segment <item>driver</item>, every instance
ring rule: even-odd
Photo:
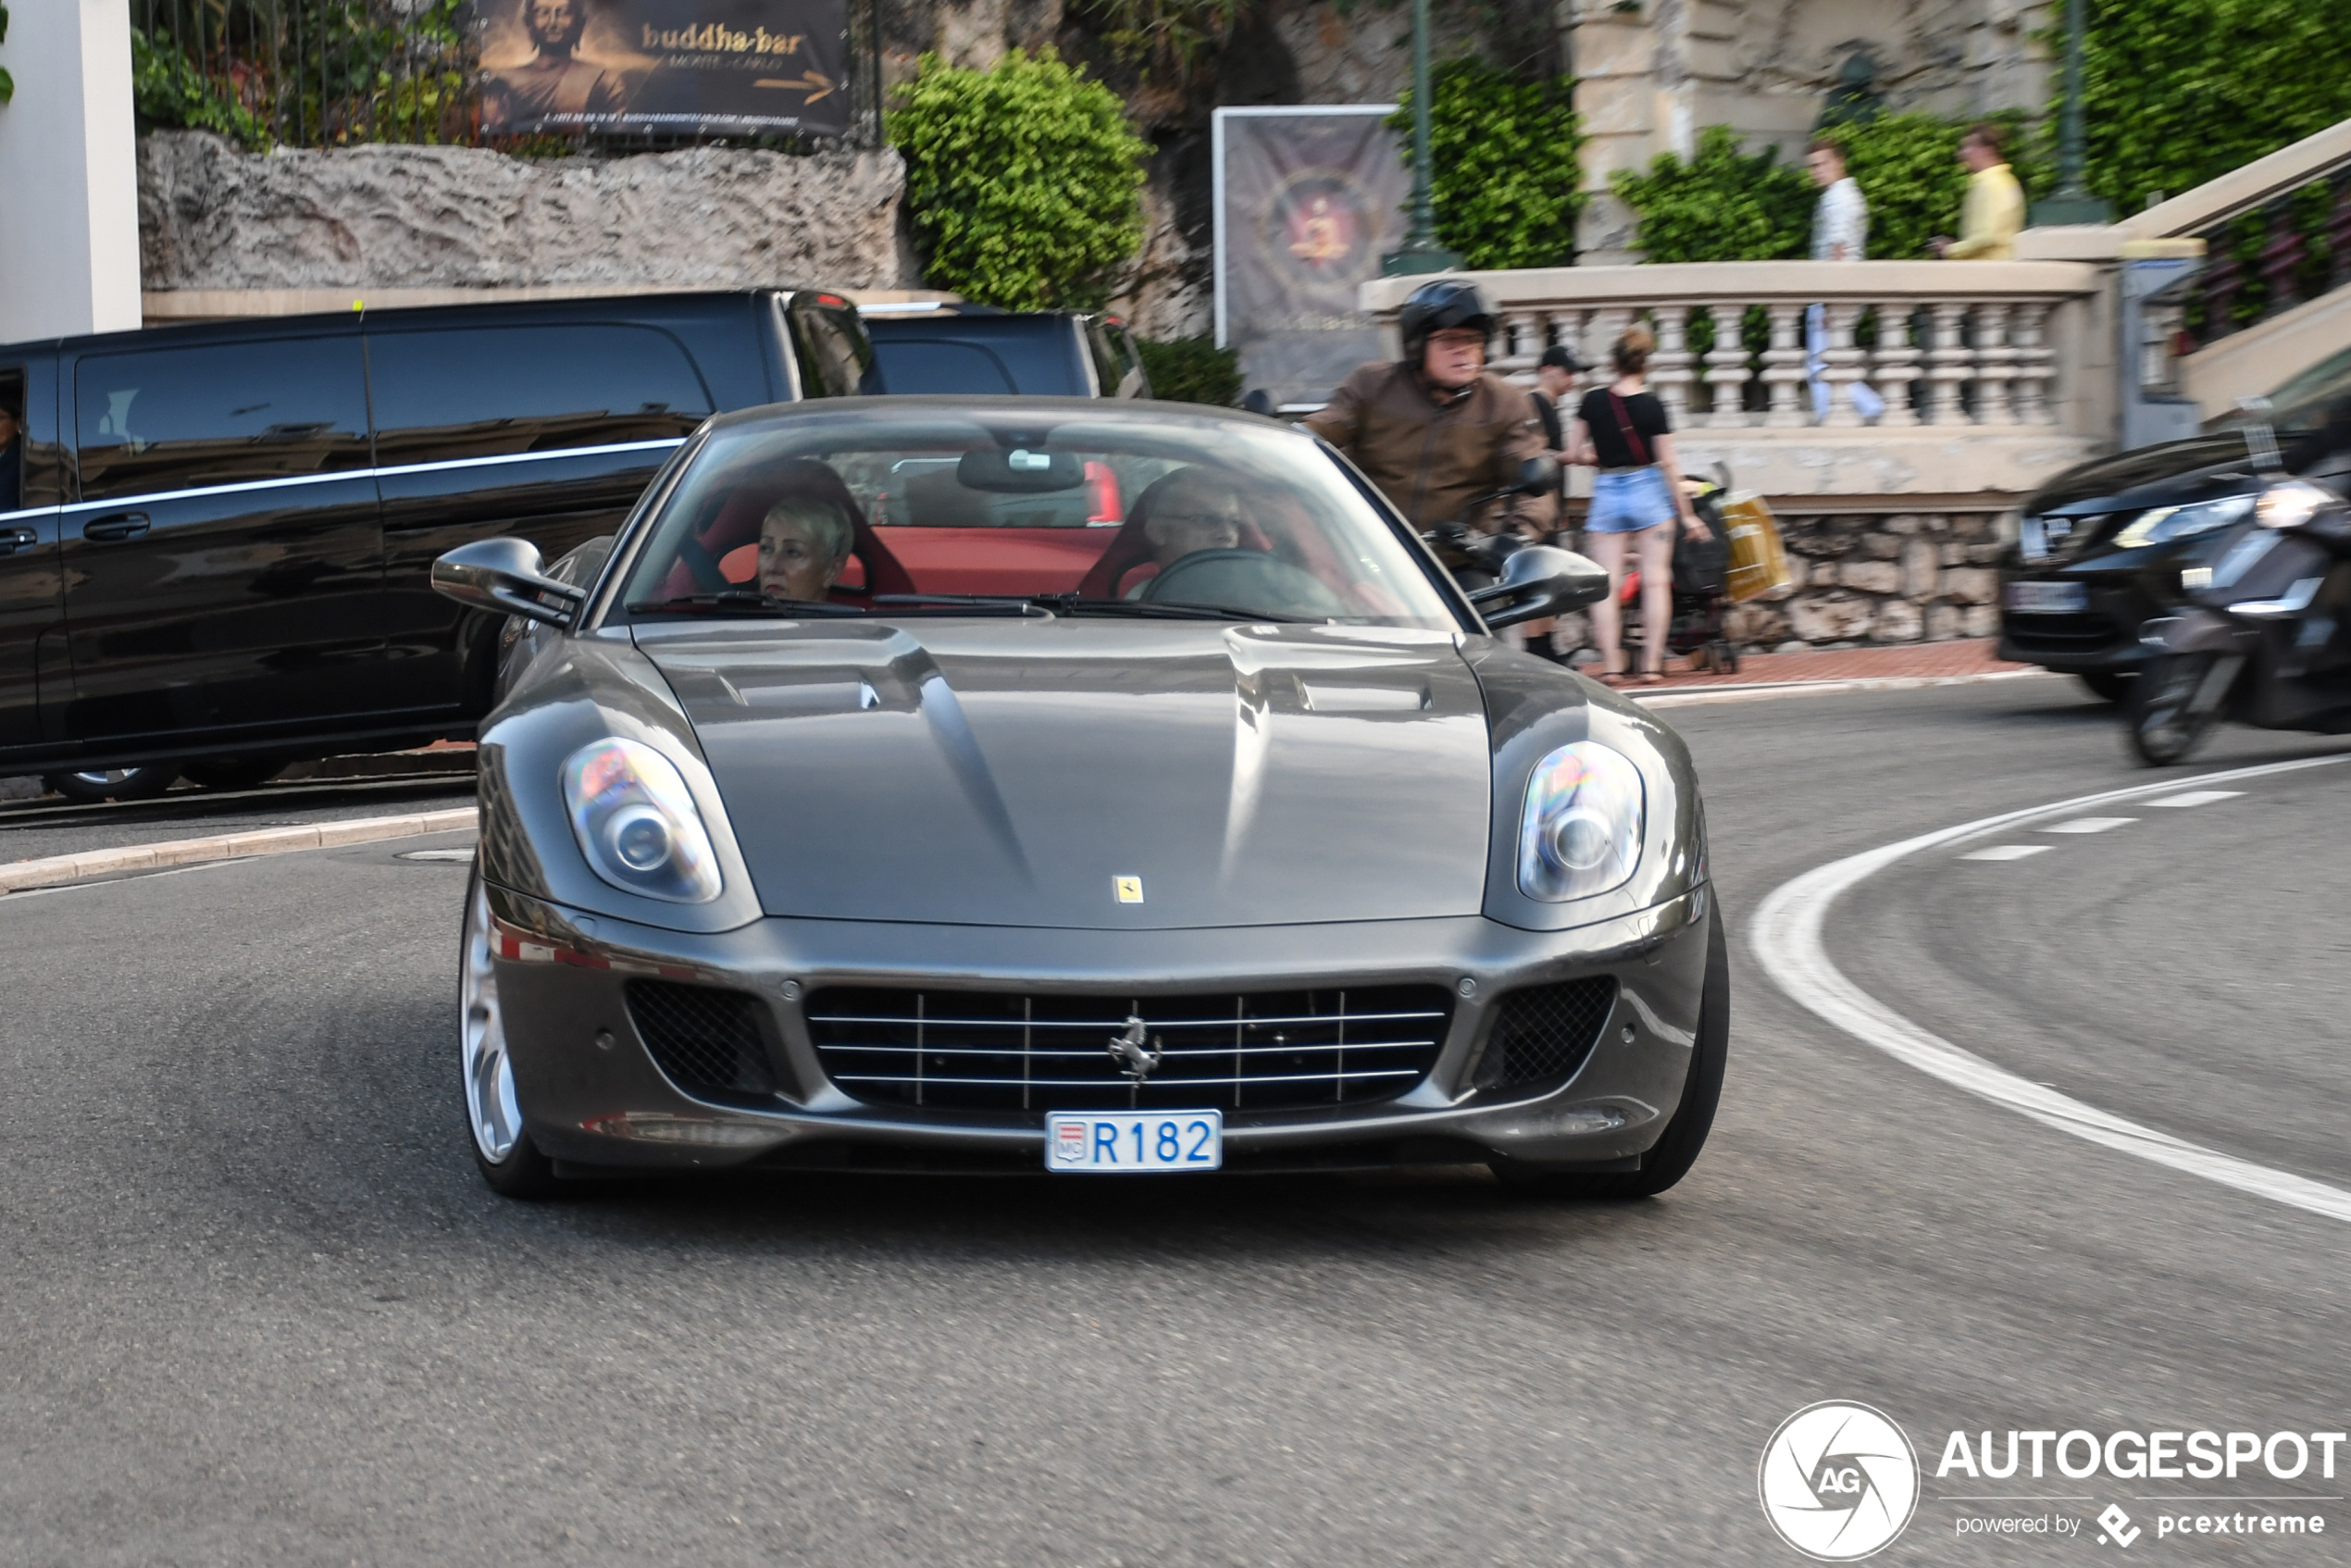
[[[1150,489],[1143,532],[1155,564],[1163,571],[1184,557],[1200,552],[1239,548],[1244,516],[1240,493],[1230,481],[1203,468],[1192,467],[1172,471]]]
[[[805,602],[822,600],[839,579],[852,547],[852,527],[832,501],[803,494],[788,496],[775,504],[764,516],[758,550],[758,588],[769,597]]]

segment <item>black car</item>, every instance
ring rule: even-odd
[[[0,407],[23,417],[15,459],[0,467],[0,774],[41,773],[77,799],[158,793],[182,774],[219,786],[257,780],[294,759],[467,737],[490,701],[501,618],[466,613],[430,590],[429,563],[465,541],[514,533],[554,556],[616,529],[663,463],[714,412],[877,390],[870,346],[853,306],[835,293],[762,291],[382,311],[218,323],[0,347]]]
[[[2194,438],[2126,452],[2079,466],[2057,477],[2024,503],[2018,543],[2001,561],[2001,656],[2078,676],[2102,696],[2116,698],[2149,654],[2138,639],[2144,623],[2183,604],[2182,573],[2206,569],[2231,525],[2247,514],[2264,485],[2248,446],[2245,414],[2232,414]],[[2351,391],[2351,353],[2343,353],[2280,386],[2271,397],[2275,433],[2302,474],[2339,492],[2351,492],[2351,448],[2294,450]]]
[[[864,317],[888,389],[892,394],[962,394],[1149,398],[1152,393],[1130,333],[1117,317],[1070,311],[1014,313],[979,305],[950,303],[866,306]]]

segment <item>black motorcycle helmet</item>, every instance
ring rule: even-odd
[[[1401,308],[1399,320],[1405,365],[1417,369],[1423,364],[1426,341],[1432,331],[1470,327],[1483,332],[1489,349],[1498,325],[1492,309],[1474,285],[1459,280],[1438,280],[1422,285],[1410,294]]]

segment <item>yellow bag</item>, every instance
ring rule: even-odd
[[[1793,582],[1777,523],[1766,501],[1752,492],[1737,492],[1726,499],[1722,509],[1729,541],[1729,564],[1726,579],[1726,595],[1733,603],[1745,603]]]

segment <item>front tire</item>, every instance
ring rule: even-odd
[[[1498,1164],[1495,1175],[1508,1186],[1540,1197],[1587,1200],[1627,1200],[1652,1197],[1672,1188],[1691,1170],[1710,1132],[1726,1065],[1730,1014],[1727,944],[1723,911],[1717,898],[1708,939],[1708,955],[1697,1038],[1681,1100],[1658,1141],[1642,1156],[1638,1171],[1599,1174],[1550,1171]]]
[[[2226,691],[2211,691],[2218,657],[2210,653],[2164,654],[2148,665],[2137,678],[2123,712],[2131,746],[2142,763],[2156,766],[2171,765],[2183,761],[2207,740],[2219,720]]]
[[[481,1177],[498,1195],[521,1201],[550,1197],[556,1186],[551,1163],[537,1148],[525,1129],[516,1096],[491,944],[492,927],[485,890],[478,867],[469,877],[461,946],[460,1008],[462,1094],[470,1142]]]
[[[90,770],[44,776],[43,781],[49,790],[79,803],[96,803],[107,801],[125,802],[151,799],[166,792],[181,775],[177,764],[161,764],[128,768]]]

